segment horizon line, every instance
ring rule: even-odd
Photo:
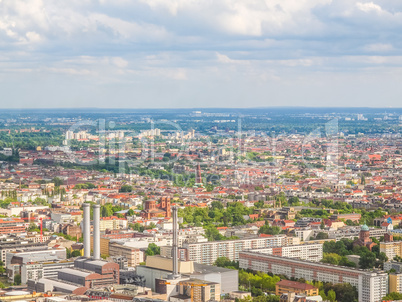
[[[61,110],[90,109],[111,110],[109,109],[118,110],[175,110],[187,110],[210,109],[238,109],[242,110],[253,109],[288,109],[297,108],[304,109],[302,108],[311,109],[402,109],[402,107],[393,107],[361,106],[351,107],[353,106],[338,106],[334,107],[328,106],[258,106],[254,107],[148,107],[144,108],[124,107],[34,107],[30,108],[24,107],[25,108],[9,107],[0,107],[0,110]]]

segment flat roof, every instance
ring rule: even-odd
[[[86,277],[89,275],[93,274],[95,272],[88,272],[76,269],[68,268],[64,268],[60,270],[59,271],[59,272],[73,275],[83,277],[85,278]]]

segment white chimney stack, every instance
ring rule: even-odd
[[[91,253],[90,234],[90,204],[84,202],[83,207],[83,230],[84,250],[84,257],[89,258],[90,258]]]
[[[172,257],[173,265],[172,274],[168,277],[171,279],[176,279],[180,278],[180,275],[178,269],[178,210],[177,206],[173,206],[172,208],[173,226],[173,236]]]
[[[93,257],[96,261],[97,260],[101,259],[100,248],[100,205],[97,204],[93,206]]]

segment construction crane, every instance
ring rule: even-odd
[[[49,220],[52,218],[45,218],[41,217],[39,218],[40,224],[40,242],[43,242],[43,220]],[[21,217],[17,219],[32,221],[34,221],[38,218],[34,217],[27,217],[21,218]]]
[[[194,302],[194,287],[202,287],[207,286],[207,284],[197,283],[189,281],[181,281],[177,284],[185,286],[189,286],[190,288],[190,292],[191,302]],[[167,282],[164,283],[167,284],[171,284],[173,283]]]

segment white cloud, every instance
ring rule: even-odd
[[[357,2],[356,5],[357,8],[362,11],[367,13],[370,12],[383,13],[382,7],[372,2],[360,3],[362,2]]]
[[[322,75],[343,74],[347,75],[375,70],[379,76],[386,70],[392,70],[400,79],[401,58],[395,55],[401,52],[402,31],[402,3],[396,0],[245,0],[74,0],[64,1],[42,0],[0,0],[0,58],[1,76],[5,78],[8,72],[15,75],[24,74],[46,78],[46,74],[51,74],[51,78],[73,82],[77,78],[80,86],[84,80],[96,86],[100,83],[114,85],[129,83],[139,83],[143,86],[161,85],[163,81],[188,84],[202,95],[208,95],[204,86],[221,91],[220,98],[236,86],[245,83],[251,87],[242,87],[244,95],[253,94],[251,90],[266,91],[264,85],[269,86],[273,83],[295,83],[308,74],[311,81],[322,81]],[[0,88],[7,89],[5,85],[0,83]],[[179,91],[187,90],[180,85]],[[220,81],[226,83],[220,87]]]
[[[385,44],[381,43],[376,43],[374,44],[370,44],[365,46],[365,50],[369,51],[370,52],[388,52],[395,49],[394,48],[393,45],[389,43]]]

